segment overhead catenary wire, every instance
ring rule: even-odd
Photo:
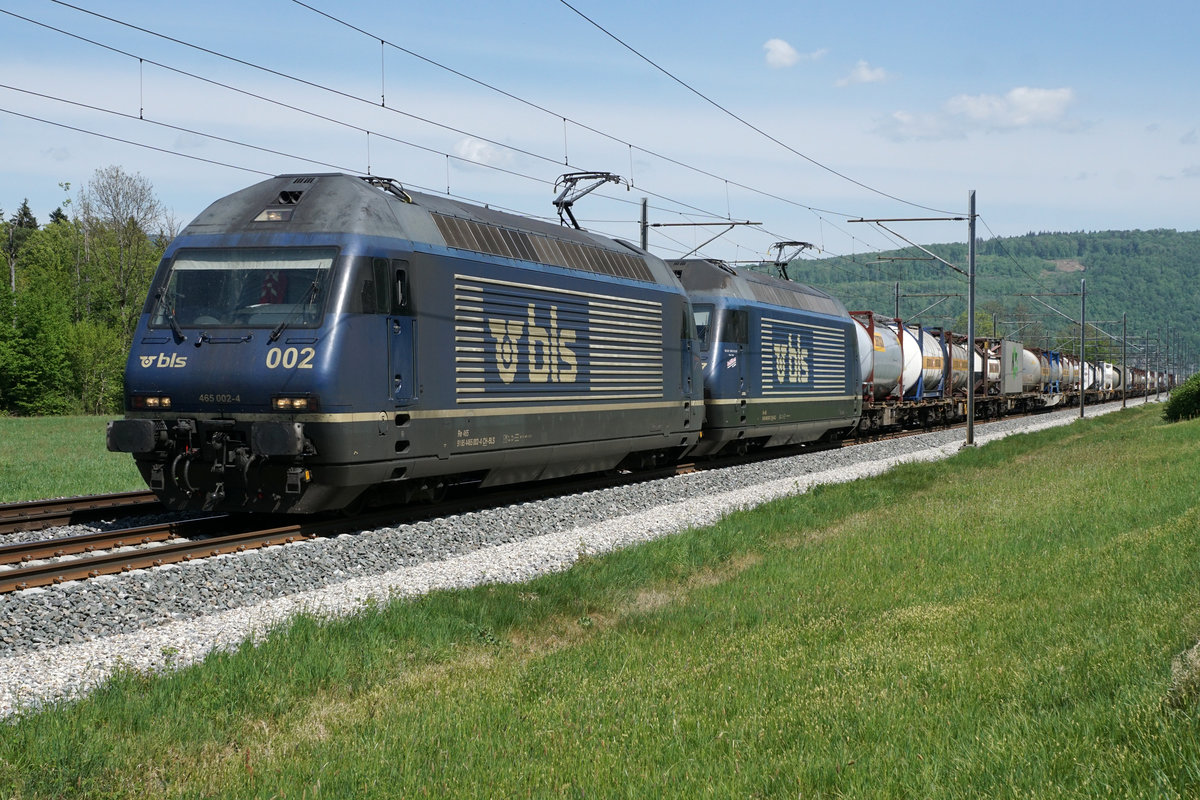
[[[110,135],[36,117],[0,107],[0,112],[33,121],[121,143],[155,151],[166,154],[179,156],[201,162],[271,177],[273,173],[265,172],[253,168],[235,165],[211,159],[178,152]]]
[[[208,83],[226,90],[237,92],[260,101],[267,102],[335,124],[360,131],[369,136],[373,134],[381,138],[438,155],[444,158],[483,167],[524,179],[545,183],[544,179],[501,167],[496,165],[465,158],[459,156],[345,122],[341,120],[287,103],[185,70],[180,69],[161,62],[148,59],[68,31],[0,9],[4,13],[61,34],[128,57],[138,59],[140,68],[146,63],[188,77]],[[60,5],[154,36],[252,68],[314,88],[330,92],[355,101],[368,103],[375,107],[375,102],[311,81],[309,81],[207,48],[155,32],[141,26],[135,25],[58,0],[53,0]],[[647,154],[715,178],[726,181],[726,185],[732,185],[805,209],[814,214],[820,223],[829,222],[837,230],[837,225],[822,217],[823,213],[840,213],[814,207],[726,179],[651,150],[634,145],[579,122],[564,117],[564,124],[568,121],[583,128],[622,143],[631,149],[635,148]],[[479,134],[446,125],[422,116],[388,108],[395,113],[399,113],[423,123],[433,125],[446,130],[538,159],[558,166],[557,160],[522,148],[516,148]],[[195,133],[218,140],[253,148],[263,152],[271,152],[284,157],[295,158],[313,163],[333,166],[326,162],[301,156],[295,156],[213,134],[201,133],[176,126],[178,129]],[[677,199],[639,187],[645,193],[667,204],[691,210],[711,218],[721,218],[722,215],[691,205]],[[664,213],[688,215],[677,208],[655,206],[655,210]],[[498,91],[518,101],[528,103],[523,99],[485,83],[493,91]],[[439,64],[438,66],[447,69],[470,80],[479,81],[465,74]],[[626,203],[634,202],[618,197],[608,197],[609,200]],[[740,244],[736,246],[753,252],[760,249]],[[550,217],[519,211],[513,211],[545,219]],[[174,153],[174,151],[150,147],[161,152]],[[167,123],[151,120],[146,120],[154,124],[167,125]],[[442,193],[441,189],[425,189],[434,193]],[[768,233],[777,238],[779,234],[770,232],[763,228],[763,232]],[[419,59],[424,57],[405,50]],[[138,144],[129,140],[121,140],[128,144]],[[449,184],[445,194],[451,195]],[[383,44],[391,45],[386,40],[380,39]],[[312,8],[306,4],[298,3],[304,7]],[[381,84],[381,100],[384,99]],[[139,112],[139,119],[144,115]]]
[[[813,158],[791,146],[730,110],[681,79],[627,43],[565,0],[559,0],[562,4],[621,46],[685,89],[739,123],[765,138],[813,165],[839,178],[875,194],[909,206],[943,214],[959,213],[928,206],[904,199],[857,180]]]
[[[566,134],[566,124],[570,124],[613,142],[680,167],[696,173],[753,193],[811,211],[848,217],[848,213],[820,208],[744,184],[648,148],[638,145],[544,106],[486,81],[444,64],[437,60],[390,41],[302,0],[292,0],[293,3],[309,10],[327,19],[372,39],[378,39],[395,49],[436,68],[447,72],[563,122],[565,140]]]
[[[239,94],[346,128],[459,161],[517,177],[547,184],[553,182],[492,164],[469,159],[366,128],[317,112],[288,103],[154,60],[142,57],[92,39],[1,9],[0,12],[132,59]],[[313,82],[293,77],[280,72],[181,41],[172,37],[163,38],[281,77],[292,79],[310,87],[327,91],[346,98],[374,105],[371,101]],[[556,160],[516,148],[509,147],[484,137],[416,115],[394,109],[388,110],[456,133],[510,149],[559,166]],[[719,218],[719,214],[649,191],[642,186],[641,191],[658,199],[709,216]],[[608,197],[608,199],[628,204],[633,202],[619,197]],[[163,35],[132,25],[134,29],[157,36]],[[681,213],[672,208],[656,208],[665,213]],[[101,15],[96,15],[122,25],[129,24]],[[517,212],[543,219],[551,219],[547,216]],[[61,3],[71,8],[79,7]],[[430,190],[437,194],[441,190]]]
[[[167,123],[145,117],[142,111],[136,116],[128,113],[80,102],[0,83],[0,89],[5,89],[86,109],[154,125],[178,132],[204,137],[269,154],[314,164],[349,173],[357,173],[360,171],[351,167],[335,164],[248,143],[217,135]]]
[[[400,46],[300,0],[292,0],[298,5],[324,17],[394,49],[537,110],[562,120],[565,138],[568,123],[654,157],[725,183],[768,198],[810,211],[820,219],[822,214],[851,216],[845,212],[840,212],[809,205],[717,175],[711,172],[655,151],[642,147],[551,110],[492,84],[469,75],[407,48]],[[69,3],[64,0],[51,0],[56,4],[86,14],[186,47],[308,86],[330,92],[348,99],[376,106],[374,101],[344,92],[205,47]],[[495,146],[550,163],[559,164],[556,159],[507,144],[491,138],[443,124],[425,117],[379,104],[388,110],[427,124],[433,125]],[[646,192],[663,201],[690,208],[719,219],[721,214],[702,210],[676,199],[651,192]],[[460,158],[464,162],[501,170],[503,169],[494,165]],[[209,80],[180,70],[176,71],[201,80]],[[154,65],[169,69],[166,65],[151,61]],[[656,209],[676,214],[672,209]],[[607,194],[607,199],[622,201]],[[569,159],[564,158],[564,164],[570,166]],[[220,82],[210,80],[213,84],[221,86]],[[258,97],[269,102],[275,102],[266,98]],[[87,41],[91,40],[67,33]],[[639,187],[643,192],[648,191],[643,187]],[[116,48],[108,48],[120,53]],[[91,42],[104,47],[108,46]],[[385,135],[375,132],[379,136]]]
[[[992,236],[995,243],[1002,251],[1016,266],[1023,273],[1041,289],[1044,291],[1049,291],[1041,282],[1041,281],[1031,274],[1025,268],[1004,246],[1002,241],[990,228],[987,223],[982,217],[977,215],[977,218],[984,226]]]

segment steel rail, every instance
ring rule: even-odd
[[[67,561],[32,565],[0,572],[0,593],[4,593],[85,578],[90,578],[226,554],[313,538],[319,534],[314,530],[305,530],[305,525],[295,524],[273,528],[204,539],[164,544],[158,547],[118,552],[92,553]]]
[[[15,543],[0,545],[0,565],[22,563],[31,561],[164,541],[177,538],[212,535],[223,525],[228,525],[229,519],[225,514],[159,523],[131,528],[108,531],[87,533],[73,536]]]
[[[149,511],[162,507],[155,495],[149,491],[129,492],[48,500],[40,500],[0,505],[0,534],[35,530],[94,519],[115,511],[126,514],[136,511]]]

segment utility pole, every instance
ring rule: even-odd
[[[1080,419],[1083,419],[1085,414],[1085,401],[1086,395],[1084,378],[1086,374],[1085,349],[1086,335],[1086,319],[1085,314],[1086,300],[1085,279],[1081,278],[1081,287],[1080,296],[1081,300],[1080,315]]]
[[[648,250],[648,198],[643,197],[641,201],[640,239],[640,245],[643,250]]]
[[[1167,383],[1166,387],[1169,394],[1171,387],[1171,362],[1170,358],[1171,348],[1171,335],[1169,326],[1168,324],[1167,331],[1165,353],[1165,366],[1164,371],[1167,377]]]
[[[851,219],[847,222],[870,222],[921,251],[934,260],[969,278],[968,323],[969,353],[967,407],[967,430],[965,446],[974,446],[974,404],[975,314],[975,277],[974,273],[975,243],[975,190],[970,190],[968,199],[969,211],[967,217]],[[887,227],[882,223],[907,222],[959,221],[968,221],[968,249],[969,271],[965,271]],[[896,316],[899,317],[899,289],[897,284]],[[983,371],[986,377],[986,360],[981,360]]]
[[[1144,332],[1143,345],[1143,359],[1147,382],[1145,387],[1144,404],[1147,404],[1149,397],[1151,365],[1149,350],[1149,345],[1150,339],[1148,330]]]
[[[969,283],[968,304],[968,354],[967,421],[966,446],[974,446],[975,392],[974,367],[976,324],[975,313],[976,285],[976,195],[975,190],[970,190],[968,204],[968,279]],[[986,363],[983,367],[986,375]]]
[[[1155,400],[1159,400],[1160,391],[1162,383],[1162,341],[1161,330],[1158,330],[1154,338],[1155,346],[1154,352],[1155,390]]]
[[[1122,319],[1123,330],[1122,337],[1122,408],[1126,408],[1127,391],[1129,380],[1129,373],[1127,363],[1127,329],[1126,312],[1123,312]]]

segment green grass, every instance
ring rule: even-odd
[[[570,571],[521,585],[483,587],[369,608],[356,619],[326,624],[303,618],[259,646],[210,657],[203,665],[165,676],[126,673],[86,700],[0,727],[0,797],[212,797],[1192,797],[1200,793],[1200,674],[1186,654],[1200,634],[1200,421],[1162,425],[1157,408],[1116,413],[1034,435],[1013,437],[936,464],[906,466],[874,479],[824,488],[728,518],[717,526],[582,562]]]
[[[105,443],[106,417],[83,416],[69,417],[0,417],[0,503],[5,503],[57,497],[139,490],[146,488],[130,455],[107,452]]]

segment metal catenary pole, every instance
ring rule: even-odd
[[[967,413],[967,437],[965,446],[974,446],[974,365],[975,345],[974,341],[975,329],[974,305],[975,209],[975,190],[969,190],[969,214],[965,217],[867,219],[863,218],[846,220],[853,223],[872,223],[921,251],[931,258],[961,274],[968,277],[970,288],[968,306],[968,345],[969,351]],[[884,222],[964,221],[969,222],[969,270],[965,271],[884,225]],[[897,284],[897,317],[899,317],[899,292]],[[983,374],[986,378],[986,361],[982,361]]]
[[[1085,417],[1086,375],[1085,347],[1086,337],[1086,318],[1085,314],[1086,298],[1085,279],[1081,279],[1081,289],[1080,296],[1081,300],[1080,315],[1080,418]]]
[[[1126,408],[1126,392],[1129,391],[1129,360],[1126,321],[1126,316],[1123,311],[1121,314],[1121,408]]]
[[[968,369],[967,392],[967,419],[966,446],[974,446],[975,394],[974,366],[976,327],[975,313],[976,253],[975,233],[976,207],[976,191],[970,189],[968,203],[968,279],[969,283],[968,304]],[[986,364],[982,365],[986,375]]]

